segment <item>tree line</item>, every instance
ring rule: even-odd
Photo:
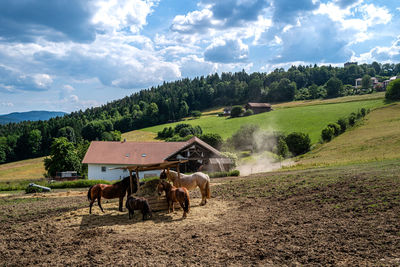
[[[381,64],[374,61],[372,64],[352,65],[341,67],[309,65],[293,66],[287,70],[280,68],[268,73],[256,72],[249,74],[244,71],[233,73],[212,74],[191,79],[187,78],[172,82],[165,82],[161,85],[140,91],[122,99],[110,102],[102,106],[73,112],[62,117],[58,117],[45,121],[27,121],[19,123],[10,123],[0,126],[0,163],[9,162],[40,156],[48,155],[54,138],[64,137],[70,142],[76,145],[80,144],[84,141],[101,140],[111,141],[121,139],[121,133],[141,128],[174,121],[178,121],[192,112],[220,106],[227,106],[243,104],[249,101],[256,102],[282,102],[300,99],[313,99],[342,96],[363,93],[353,87],[356,78],[360,78],[366,75],[377,77],[381,81],[393,76],[400,74],[400,64]]]

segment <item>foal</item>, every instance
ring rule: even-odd
[[[179,203],[182,208],[184,212],[183,214],[183,218],[187,218],[187,213],[189,213],[190,207],[190,199],[188,190],[184,187],[181,187],[177,188],[173,186],[168,182],[161,180],[157,187],[157,190],[160,197],[163,191],[165,191],[165,192],[168,205],[168,213],[170,213],[171,206],[172,208],[172,212],[174,212],[174,202],[179,202]]]
[[[132,196],[128,196],[127,200],[126,201],[126,208],[128,209],[129,213],[129,220],[134,214],[134,210],[140,210],[142,214],[143,218],[141,219],[144,221],[146,217],[147,214],[149,218],[152,218],[152,212],[148,202],[145,198],[136,198]]]

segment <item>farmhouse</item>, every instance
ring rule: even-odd
[[[256,114],[271,111],[271,105],[268,103],[254,103],[250,102],[245,105],[246,110],[250,109],[253,110],[254,114]]]
[[[371,79],[372,87],[375,88],[380,84],[377,78],[375,77],[371,77]],[[355,88],[361,88],[362,86],[362,78],[357,78],[355,81]]]
[[[220,171],[229,170],[232,164],[230,159],[224,156],[217,150],[195,136],[189,140],[185,142],[117,142],[95,141],[92,142],[82,162],[88,164],[88,179],[95,179],[114,180],[129,176],[129,172],[125,169],[114,169],[116,168],[137,165],[156,164],[170,161],[185,160],[189,160],[180,167],[181,172],[210,171]],[[140,178],[159,175],[161,170],[153,170],[139,173]]]

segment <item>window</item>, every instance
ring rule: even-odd
[[[106,167],[104,166],[102,166],[101,169],[102,172],[106,172]]]

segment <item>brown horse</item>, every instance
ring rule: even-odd
[[[148,202],[145,198],[136,198],[132,196],[128,196],[126,203],[126,208],[128,209],[129,213],[129,218],[130,220],[132,215],[132,218],[134,214],[134,210],[140,210],[142,214],[142,220],[144,221],[146,217],[146,215],[150,218],[152,218],[152,212]]]
[[[90,208],[89,213],[91,214],[92,205],[97,198],[98,204],[103,213],[104,211],[101,205],[101,197],[108,199],[119,198],[119,211],[122,212],[123,200],[128,190],[128,195],[131,195],[130,188],[130,177],[127,177],[122,180],[112,185],[102,184],[97,184],[90,187],[87,195],[90,202]],[[137,191],[137,187],[136,182],[133,182],[135,192]],[[136,176],[134,176],[134,181],[136,181]]]
[[[179,203],[182,208],[184,212],[182,218],[186,218],[188,212],[189,214],[190,206],[190,199],[188,190],[184,187],[181,187],[177,188],[173,186],[168,182],[161,180],[157,187],[158,194],[161,196],[162,192],[165,191],[167,201],[168,205],[168,213],[170,213],[171,206],[172,208],[172,212],[174,212],[174,207],[173,203],[175,202],[179,202]]]
[[[165,169],[160,175],[160,179],[167,179],[172,182],[174,186],[180,186],[184,187],[189,190],[193,190],[197,187],[199,187],[202,197],[200,205],[204,205],[207,203],[207,199],[209,199],[211,195],[210,188],[210,179],[208,175],[201,172],[197,172],[190,175],[180,174],[180,180],[178,177],[178,173],[174,171],[170,170],[165,173]]]

